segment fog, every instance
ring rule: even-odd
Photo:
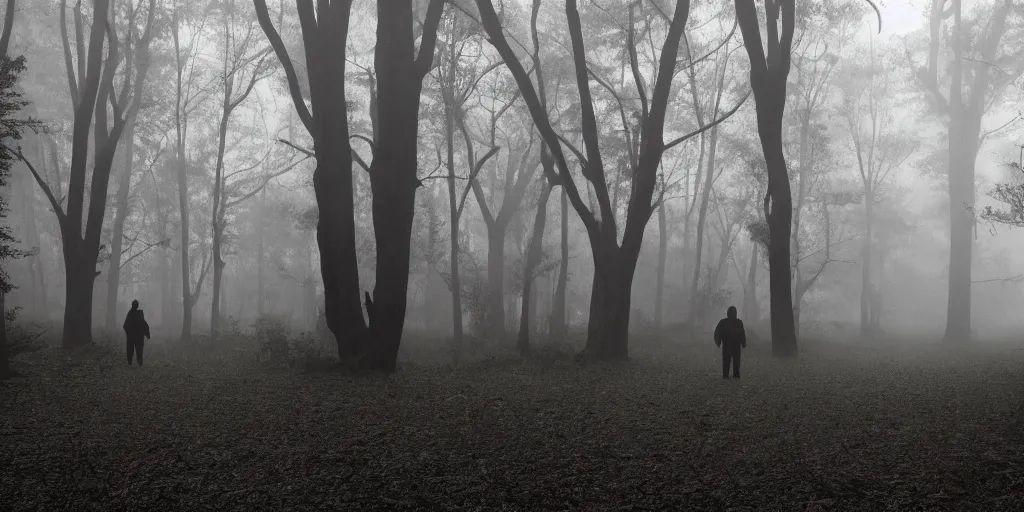
[[[945,508],[1019,510],[1024,498],[1021,400],[1024,342],[1024,7],[1011,0],[584,0],[329,0],[6,0],[0,42],[0,411],[0,431],[10,448],[0,450],[0,502],[14,509],[272,509],[604,509],[612,506],[676,510]]]
[[[108,85],[88,58],[108,54],[90,46],[91,7],[39,1],[16,4],[9,53],[27,59],[19,84],[29,115],[43,124],[18,142],[26,161],[15,162],[9,181],[8,225],[25,256],[4,263],[16,288],[5,299],[20,319],[61,329],[71,290],[92,287],[92,297],[73,298],[92,318],[74,320],[75,328],[116,335],[131,300],[138,299],[159,337],[187,339],[242,331],[262,317],[275,317],[295,331],[332,339],[325,309],[351,320],[354,299],[365,305],[363,292],[382,293],[400,339],[455,337],[454,358],[469,339],[511,343],[529,333],[540,343],[587,332],[595,271],[592,238],[615,237],[614,248],[639,244],[627,307],[630,344],[643,343],[644,334],[686,339],[706,333],[729,305],[741,306],[741,317],[767,340],[770,305],[765,197],[768,180],[750,83],[749,60],[733,9],[723,2],[696,2],[690,9],[664,109],[663,140],[690,137],[651,157],[641,145],[648,111],[655,108],[659,53],[669,29],[665,7],[586,3],[579,10],[592,108],[582,110],[565,10],[540,3],[534,22],[528,2],[504,2],[500,18],[511,49],[530,75],[561,145],[558,165],[542,161],[544,142],[514,77],[490,42],[473,2],[455,2],[431,21],[425,5],[414,8],[413,34],[419,38],[425,22],[437,23],[434,61],[412,60],[422,41],[398,43],[408,61],[380,70],[373,4],[357,1],[351,9],[344,65],[344,106],[311,95],[309,73],[322,64],[304,46],[295,6],[271,5],[262,28],[254,5],[238,0],[177,5],[111,2],[119,53]],[[1018,205],[999,201],[998,185],[1019,186],[1020,87],[1019,13],[994,26],[995,5],[971,2],[961,13],[965,50],[961,69],[963,113],[952,112],[952,13],[931,33],[929,3],[892,0],[875,12],[868,3],[840,2],[798,8],[781,136],[792,196],[791,293],[798,337],[877,338],[895,334],[932,340],[945,336],[948,310],[967,310],[969,331],[977,340],[1007,335],[1020,328],[1022,258]],[[117,144],[108,175],[95,179],[98,149],[90,137],[82,162],[73,164],[76,98],[91,79],[111,94],[105,151]],[[950,307],[950,281],[950,218],[969,217],[969,297]],[[352,218],[354,240],[326,250],[315,234],[325,200],[343,225]],[[967,125],[981,123],[956,136],[978,139],[976,161],[950,162],[949,126]],[[319,160],[326,175],[350,174],[352,202],[339,197],[349,184],[326,185],[319,208],[312,179]],[[312,135],[332,112],[345,112],[348,126],[328,128],[348,138],[315,143]],[[405,267],[378,268],[379,262],[400,260],[409,255],[407,290],[376,281]],[[419,107],[414,163],[401,127],[403,110]],[[88,244],[99,241],[93,280],[88,268],[68,274],[68,261],[90,260]],[[337,302],[325,308],[325,268],[340,279]],[[525,274],[532,274],[527,323],[521,323]],[[528,258],[538,215],[544,215],[535,262]],[[324,75],[325,96],[341,95],[342,82]],[[629,281],[617,282],[593,293],[620,297]],[[967,188],[951,217],[950,183]],[[394,254],[377,255],[378,243],[391,235]],[[580,172],[584,161],[602,169],[600,180]],[[83,331],[62,337],[66,346],[91,338]],[[337,337],[361,336],[355,331],[339,319]],[[107,190],[100,224],[91,206]],[[83,227],[62,227],[54,208]],[[280,37],[280,49],[272,48],[264,28]],[[572,191],[560,186],[563,171],[573,177]],[[85,245],[68,251],[68,240],[78,236]],[[332,162],[350,149],[354,163]],[[597,131],[584,125],[590,110]],[[626,51],[632,30],[636,54]]]

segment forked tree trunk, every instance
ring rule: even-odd
[[[792,221],[792,198],[787,168],[783,152],[782,127],[795,21],[794,0],[782,0],[778,3],[766,3],[767,55],[762,44],[758,16],[754,3],[743,0],[735,0],[737,19],[751,64],[750,81],[755,98],[758,132],[767,167],[770,206],[767,220],[769,225],[769,263],[772,351],[775,356],[796,356],[797,342],[793,307],[790,244]],[[781,35],[778,29],[781,12]]]
[[[302,28],[312,112],[306,107],[297,76],[283,41],[273,26],[265,0],[254,0],[258,19],[286,73],[293,102],[301,120],[313,138],[317,164],[313,174],[314,191],[318,207],[317,236],[325,298],[325,317],[328,327],[336,339],[339,357],[349,361],[369,346],[368,331],[363,315],[356,253],[352,166],[352,151],[349,142],[348,118],[345,100],[345,55],[351,5],[350,0],[332,2],[315,12],[311,2],[299,2],[298,7]],[[378,260],[389,247],[382,247],[378,239]],[[375,228],[379,216],[391,213],[374,210]]]
[[[413,9],[411,3],[398,0],[381,0],[378,4],[377,46],[375,52],[375,68],[377,72],[379,137],[376,141],[376,154],[370,167],[374,232],[376,243],[376,278],[368,322],[373,345],[367,361],[372,369],[389,373],[395,370],[406,315],[411,241],[416,189],[421,185],[417,175],[418,119],[423,79],[432,65],[437,28],[443,11],[444,1],[431,0],[424,25],[419,54],[414,50]]]
[[[582,173],[593,185],[600,208],[599,216],[588,208],[570,173],[560,144],[527,73],[506,40],[493,5],[488,0],[476,0],[483,26],[491,43],[502,57],[517,83],[535,124],[548,147],[554,154],[562,184],[584,222],[590,239],[595,268],[587,342],[584,354],[599,359],[628,359],[628,334],[632,279],[641,248],[644,229],[653,212],[652,199],[657,180],[656,172],[665,146],[663,134],[665,116],[679,45],[689,12],[689,1],[681,1],[676,3],[659,61],[657,77],[648,111],[645,94],[641,150],[638,161],[633,170],[632,187],[621,246],[617,242],[615,215],[612,209],[600,153],[597,121],[589,86],[589,78],[580,18],[575,1],[567,0],[565,9],[573,51],[573,59],[580,98],[582,127],[587,155]],[[645,86],[637,79],[638,89],[642,92]]]

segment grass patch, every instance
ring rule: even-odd
[[[51,349],[21,355],[14,366],[26,377],[0,383],[1,501],[7,510],[150,510],[347,509],[352,510],[479,509],[862,510],[1021,510],[1024,495],[1024,350],[1008,344],[955,351],[941,347],[804,345],[799,360],[773,361],[766,347],[752,346],[743,356],[743,380],[721,380],[719,355],[713,347],[637,343],[629,364],[580,366],[558,357],[475,362],[456,369],[440,364],[406,364],[396,376],[349,376],[340,371],[283,368],[223,355],[184,359],[147,353],[147,367],[127,367],[117,351],[86,350],[69,353]]]

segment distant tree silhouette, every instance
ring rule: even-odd
[[[127,80],[119,91],[114,86],[114,78],[122,58],[122,45],[114,25],[110,23],[109,0],[94,0],[92,21],[87,48],[80,3],[74,8],[74,21],[77,62],[73,54],[66,21],[66,0],[61,0],[60,25],[70,95],[74,112],[72,143],[72,155],[67,193],[67,207],[63,207],[44,179],[26,159],[27,165],[46,196],[57,218],[61,234],[66,280],[66,298],[62,339],[62,347],[69,348],[90,344],[92,339],[93,288],[98,275],[97,266],[111,170],[116,148],[128,120],[127,113],[137,109],[142,97],[141,91],[149,68],[149,44],[152,39],[155,0],[150,0],[144,36],[138,48],[139,56],[133,80]],[[92,151],[91,181],[87,188],[86,179],[90,166],[88,160],[91,147]],[[86,188],[89,192],[88,209],[85,205]],[[107,58],[103,58],[104,42],[107,46]]]
[[[1000,93],[1024,72],[1024,46],[1004,43],[1012,18],[1020,23],[1020,7],[1012,0],[997,0],[974,11],[989,15],[977,20],[963,20],[963,0],[932,0],[929,18],[929,42],[927,63],[914,71],[919,84],[926,94],[933,109],[948,127],[948,182],[950,226],[949,287],[945,339],[953,343],[964,343],[971,339],[972,249],[976,219],[974,215],[976,156],[987,133],[982,130],[983,118]],[[944,48],[952,51],[946,73],[940,71],[940,53]],[[942,94],[940,78],[949,75],[949,95]],[[943,31],[943,22],[952,17],[951,31]],[[942,45],[946,32],[951,39],[947,46]],[[985,28],[979,31],[973,30],[971,25]]]

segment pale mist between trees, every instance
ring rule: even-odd
[[[1024,237],[1024,175],[1021,168],[1024,9],[1010,0],[922,0],[730,1],[453,0],[324,2],[271,0],[98,0],[8,1],[2,43],[6,55],[26,57],[16,88],[27,103],[19,115],[39,121],[4,143],[15,155],[6,190],[8,224],[20,256],[3,262],[14,287],[3,300],[11,322],[59,332],[66,349],[117,338],[132,299],[139,300],[156,339],[170,347],[225,343],[259,326],[306,334],[334,357],[361,368],[391,372],[409,344],[434,344],[456,363],[487,347],[527,353],[549,344],[567,344],[581,358],[619,360],[647,342],[710,343],[710,332],[731,304],[737,306],[753,343],[770,344],[776,356],[795,356],[804,338],[844,342],[932,340],[960,344],[1006,336],[1023,327]]]

